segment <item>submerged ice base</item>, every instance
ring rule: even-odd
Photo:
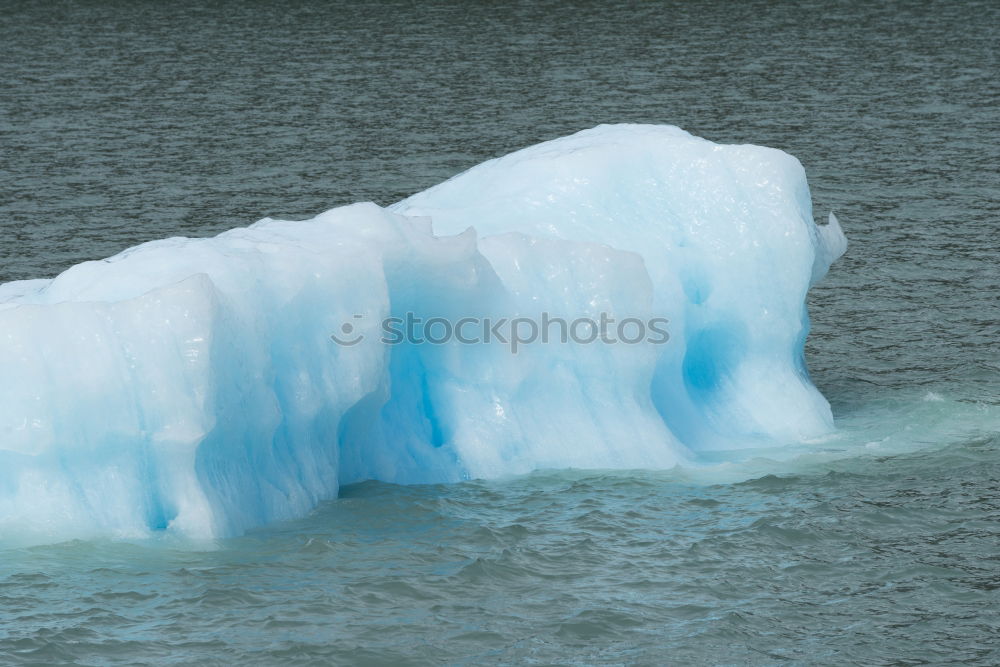
[[[299,516],[337,493],[339,485],[369,479],[406,483],[494,477],[548,467],[661,468],[696,459],[698,451],[813,438],[834,428],[828,405],[809,380],[802,354],[808,327],[805,293],[847,246],[835,218],[825,228],[814,225],[804,171],[795,158],[769,147],[717,145],[668,126],[602,126],[492,160],[385,210],[369,203],[342,207],[303,222],[267,220],[208,239],[170,239],[144,244],[104,261],[83,263],[50,280],[0,285],[0,536],[28,529],[58,537],[99,533],[135,537],[163,530],[194,537],[225,536],[273,520]],[[386,317],[535,317],[542,312],[571,320],[582,315],[669,319],[669,344],[535,344],[513,354],[506,346],[462,343],[384,345],[379,327]],[[347,322],[361,342],[343,347],[330,339]]]

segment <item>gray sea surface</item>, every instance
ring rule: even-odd
[[[797,155],[807,170],[818,220],[835,209],[852,246],[809,298],[813,329],[806,351],[813,380],[831,402],[839,431],[800,450],[722,455],[702,468],[654,472],[542,471],[523,478],[433,486],[355,485],[307,518],[212,543],[84,541],[0,550],[0,664],[465,664],[729,664],[1000,664],[1000,34],[1000,5],[994,2],[611,3],[355,2],[0,2],[0,282],[52,276],[74,264],[166,236],[206,236],[268,216],[300,219],[356,200],[390,204],[491,157],[604,122],[670,123],[717,142],[771,145]]]

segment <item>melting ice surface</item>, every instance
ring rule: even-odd
[[[226,536],[265,522],[302,515],[347,483],[370,479],[406,483],[494,477],[551,467],[660,468],[696,461],[704,451],[811,439],[834,428],[829,406],[809,380],[803,359],[806,292],[847,246],[836,220],[817,228],[803,169],[794,157],[769,147],[716,145],[672,126],[601,126],[492,160],[386,209],[367,203],[333,209],[307,221],[266,220],[207,239],[175,238],[144,244],[109,259],[77,265],[54,279],[0,285],[0,536],[26,530],[62,537],[95,534],[140,536],[163,530],[190,537]],[[497,344],[383,345],[380,321],[409,312],[425,318],[561,316],[667,317],[669,344],[534,344],[514,354]],[[329,337],[350,322],[360,343],[341,347]]]

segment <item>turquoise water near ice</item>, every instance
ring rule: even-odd
[[[106,256],[139,242],[177,234],[208,235],[267,215],[304,218],[335,205],[370,199],[387,205],[497,154],[604,122],[668,122],[715,141],[765,144],[788,150],[806,166],[818,216],[835,209],[853,245],[809,299],[814,331],[806,348],[813,380],[831,402],[839,432],[798,449],[716,454],[701,467],[656,472],[544,471],[522,478],[441,486],[357,485],[304,519],[214,543],[81,541],[0,550],[0,662],[16,664],[836,664],[996,664],[1000,654],[1000,250],[1000,121],[997,110],[997,7],[992,3],[810,4],[647,3],[625,7],[544,2],[499,7],[475,3],[248,3],[235,6],[23,3],[0,1],[0,82],[0,281],[51,275],[78,261]]]
[[[545,472],[506,481],[403,487],[371,482],[351,487],[308,518],[210,545],[97,542],[73,542],[4,553],[2,590],[5,636],[0,643],[4,661],[41,664],[732,664],[995,664],[999,576],[996,523],[1000,517],[1000,440],[994,436],[907,455],[857,457],[735,483],[710,483],[676,472]]]

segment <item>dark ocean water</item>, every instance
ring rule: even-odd
[[[1000,664],[1000,92],[1000,7],[995,3],[633,3],[284,3],[0,2],[0,281],[51,276],[79,261],[107,256],[140,242],[174,235],[208,235],[267,216],[297,218],[361,199],[389,204],[495,155],[605,122],[669,123],[718,142],[767,144],[797,155],[808,172],[818,219],[835,209],[853,245],[809,299],[814,329],[806,350],[814,380],[833,405],[840,432],[800,451],[758,452],[699,470],[624,473],[542,472],[525,478],[434,487],[354,486],[306,519],[212,544],[81,542],[0,551],[0,662],[18,664],[843,664]]]

